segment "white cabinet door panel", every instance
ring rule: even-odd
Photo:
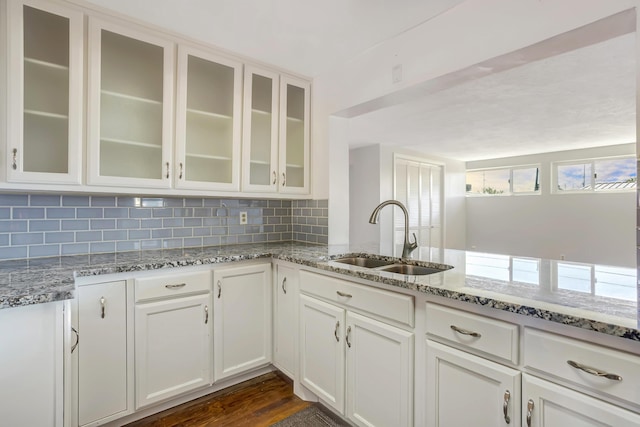
[[[279,264],[277,266],[277,279],[274,289],[275,302],[274,313],[274,364],[293,379],[295,376],[296,338],[297,331],[296,304],[298,297],[298,271],[291,267]]]

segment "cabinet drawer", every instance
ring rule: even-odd
[[[211,275],[210,271],[200,271],[202,272],[160,274],[152,277],[140,278],[135,280],[135,298],[136,302],[147,299],[164,298],[179,295],[193,294],[210,292],[211,286]]]
[[[454,309],[431,303],[427,303],[426,311],[427,322],[426,329],[428,334],[437,337],[456,343],[468,348],[483,352],[514,364],[518,364],[519,334],[519,329],[517,325]]]
[[[526,328],[524,333],[525,341],[524,365],[528,368],[572,383],[620,399],[631,402],[637,406],[640,401],[640,357],[616,350],[537,330]],[[570,365],[567,361],[572,361],[588,369],[595,370],[621,377],[620,381],[588,373]]]
[[[414,306],[413,297],[350,282],[331,277],[305,271],[301,271],[299,277],[299,284],[301,292],[320,297],[347,307],[364,311],[380,317],[392,320],[410,326],[414,326]]]

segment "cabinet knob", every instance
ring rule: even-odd
[[[12,160],[12,169],[15,170],[17,169],[17,150],[15,147],[12,151],[13,155]]]
[[[177,284],[172,284],[166,285],[164,286],[168,289],[172,289],[173,290],[182,288],[186,286],[186,283],[181,283]]]
[[[526,423],[527,427],[531,427],[532,414],[534,407],[534,401],[530,399],[529,399],[527,403]]]
[[[70,329],[74,332],[76,339],[75,343],[73,344],[71,349],[71,353],[73,353],[77,347],[79,343],[79,334],[77,330],[73,327]]]
[[[574,368],[595,376],[602,377],[610,380],[617,381],[622,381],[622,377],[619,375],[602,371],[598,369],[589,367],[578,363],[572,360],[567,360],[567,364]]]
[[[101,318],[104,319],[105,317],[105,305],[106,301],[104,297],[103,296],[100,298],[101,314]]]
[[[337,321],[335,326],[334,335],[337,342],[339,342],[338,330],[341,322]]]
[[[273,171],[272,173],[273,177],[273,181],[272,184],[275,185],[277,181],[277,176],[276,171]]]
[[[169,176],[170,172],[170,166],[169,162],[166,162],[166,178],[168,179],[170,175]]]
[[[282,282],[282,289],[284,294],[288,293],[287,292],[286,287],[286,280],[287,280],[285,276]]]
[[[345,339],[347,344],[350,349],[351,347],[350,336],[351,330],[351,326],[348,326],[346,332],[346,334]]]
[[[220,299],[221,297],[221,282],[219,279],[217,283],[218,291],[217,298]]]
[[[338,296],[348,298],[352,298],[352,295],[350,294],[345,293],[340,291],[336,291],[336,292]]]
[[[181,161],[179,164],[179,179],[182,179],[183,177],[183,164]]]
[[[206,306],[204,307],[205,315],[205,324],[208,324],[209,315],[209,311],[208,306]]]
[[[476,332],[457,327],[456,325],[450,325],[450,328],[454,331],[458,333],[463,335],[467,335],[476,338],[481,338],[481,334]]]
[[[284,172],[282,174],[282,186],[284,187],[286,184],[286,176]]]

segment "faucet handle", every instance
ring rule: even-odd
[[[413,243],[409,243],[410,247],[413,249],[417,248],[418,244],[417,243],[417,237],[415,233],[412,233],[414,240],[414,242]]]

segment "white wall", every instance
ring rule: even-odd
[[[349,206],[350,214],[349,242],[352,247],[362,246],[379,248],[379,254],[393,255],[393,209],[389,207],[381,210],[378,225],[369,225],[368,220],[374,208],[382,201],[394,198],[394,154],[409,156],[430,163],[443,165],[445,173],[443,187],[445,196],[444,205],[445,220],[443,227],[446,248],[465,249],[465,167],[464,163],[390,146],[378,145],[371,145],[350,150],[349,188],[350,194]]]
[[[316,147],[328,150],[325,164],[314,162],[316,179],[324,177],[328,188],[317,182],[314,186],[314,197],[323,197],[326,193],[330,199],[348,200],[348,186],[344,185],[350,174],[343,160],[349,149],[342,145],[345,141],[329,141],[329,116],[352,107],[384,96],[477,63],[530,45],[640,4],[638,0],[558,0],[550,1],[528,0],[476,0],[465,2],[443,14],[368,50],[352,60],[314,79],[312,140]],[[341,205],[330,203],[330,221],[335,228],[330,227],[329,243],[342,243],[349,226],[348,217],[340,216]],[[392,83],[391,67],[402,63],[404,79],[401,83]]]
[[[541,195],[533,195],[468,197],[466,203],[466,215],[467,249],[472,250],[542,258],[559,259],[563,257],[570,261],[616,265],[635,268],[636,264],[635,247],[636,234],[635,191],[590,194],[551,194],[550,167],[552,161],[575,160],[620,155],[635,155],[635,143],[602,148],[585,149],[466,163],[469,169],[534,164],[540,164]]]

